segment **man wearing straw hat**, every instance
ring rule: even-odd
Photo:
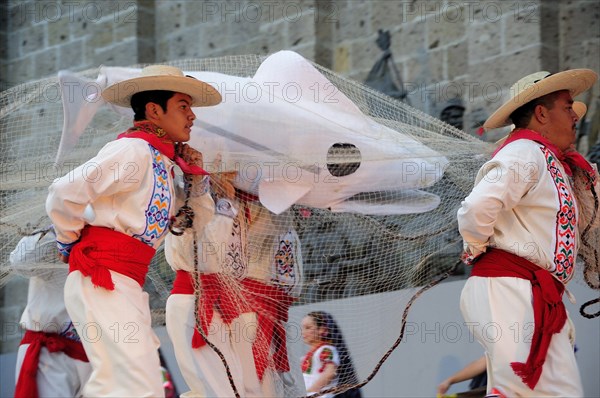
[[[467,281],[461,295],[461,309],[467,324],[486,351],[488,375],[488,391],[489,396],[556,397],[574,397],[583,395],[581,381],[569,335],[570,328],[562,298],[566,283],[573,277],[578,248],[583,239],[580,235],[592,214],[586,200],[592,190],[598,190],[598,172],[572,147],[576,137],[576,123],[586,110],[582,103],[574,103],[573,97],[589,89],[596,82],[597,74],[589,69],[575,69],[554,74],[539,72],[526,76],[510,88],[511,98],[483,123],[486,130],[515,124],[515,128],[500,144],[490,161],[481,168],[476,178],[475,186],[458,211],[459,230],[465,242],[465,262],[473,265],[471,276]]]
[[[154,65],[143,69],[140,77],[123,81],[108,87],[101,93],[105,100],[118,106],[131,107],[134,112],[134,126],[103,147],[96,156],[50,186],[45,208],[54,225],[61,259],[69,264],[70,273],[65,284],[65,301],[68,312],[80,336],[93,370],[83,394],[88,397],[151,397],[164,396],[158,350],[159,342],[151,327],[151,317],[147,294],[142,289],[150,261],[168,231],[169,221],[176,207],[174,201],[173,167],[176,163],[186,174],[206,174],[199,166],[187,164],[182,157],[189,158],[193,149],[179,143],[188,141],[195,116],[192,107],[217,105],[222,97],[212,86],[183,74],[177,67]],[[93,216],[83,216],[88,204],[93,211]]]

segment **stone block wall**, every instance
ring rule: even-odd
[[[599,5],[593,0],[574,0],[563,2],[532,0],[499,1],[495,0],[371,0],[208,0],[66,1],[11,0],[0,5],[2,19],[0,39],[3,43],[0,64],[0,84],[4,88],[54,74],[61,69],[80,70],[105,65],[128,65],[188,58],[215,57],[234,54],[267,54],[283,49],[291,49],[345,76],[362,82],[382,52],[375,43],[379,29],[391,32],[391,50],[401,82],[405,85],[411,105],[438,117],[445,103],[455,97],[461,98],[466,107],[465,129],[473,133],[482,122],[504,99],[509,86],[520,76],[540,70],[556,71],[576,67],[587,67],[600,71],[600,38]],[[593,98],[587,101],[591,111],[595,110],[600,90],[597,85]]]
[[[366,28],[361,36],[352,36],[342,23],[336,33],[336,55],[333,69],[357,80],[364,80],[375,59],[381,52],[374,44],[378,29],[389,30],[392,36],[391,50],[402,81],[408,91],[410,104],[437,117],[446,102],[456,97],[461,98],[466,108],[465,129],[473,133],[502,100],[507,88],[515,81],[515,77],[543,69],[557,70],[557,57],[546,57],[549,46],[556,55],[557,48],[556,41],[543,42],[542,11],[546,20],[553,18],[553,26],[557,32],[558,6],[542,4],[538,1],[515,2],[481,1],[459,2],[438,0],[440,1],[357,2],[351,1],[337,2],[341,14],[362,15]]]
[[[53,75],[60,69],[82,70],[103,65],[128,65],[138,62],[137,47],[137,24],[139,7],[137,2],[127,1],[46,1],[28,0],[3,2],[0,9],[3,16],[0,31],[0,39],[3,45],[2,58],[0,64],[0,84],[3,89],[22,83]]]
[[[560,6],[559,19],[561,27],[558,33],[558,70],[576,68],[591,68],[600,74],[600,3],[589,1],[582,2],[570,1]],[[584,128],[589,140],[580,141],[580,150],[584,153],[596,143],[600,143],[600,84],[597,83],[589,94],[580,96],[579,100],[584,101],[588,106],[588,111],[585,117]]]
[[[156,33],[155,40],[157,51],[156,62],[162,62],[173,59],[207,57],[215,57],[236,54],[266,54],[283,49],[292,49],[310,59],[315,59],[316,26],[320,17],[314,0],[306,1],[259,1],[242,0],[238,1],[156,1]],[[164,18],[165,14],[171,17]]]

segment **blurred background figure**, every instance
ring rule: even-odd
[[[66,310],[63,297],[64,285],[68,272],[67,265],[58,261],[55,248],[55,233],[51,226],[22,238],[10,255],[11,268],[16,274],[29,278],[29,284],[27,305],[22,315],[20,322],[25,331],[17,356],[15,397],[82,397],[82,389],[92,370],[79,337]]]
[[[307,392],[310,395],[323,390],[344,385],[354,385],[359,382],[347,347],[340,329],[331,315],[322,311],[314,311],[307,314],[302,321],[302,336],[305,344],[309,345],[309,350],[303,359],[301,365]],[[358,398],[362,397],[360,390],[354,388],[339,394],[325,394],[321,397],[328,398],[336,397],[341,398]]]

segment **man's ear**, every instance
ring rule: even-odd
[[[535,106],[534,111],[534,115],[533,115],[539,123],[545,124],[547,120],[548,114],[548,110],[544,105],[540,104],[539,104]]]
[[[145,115],[147,120],[153,120],[157,119],[159,115],[158,108],[160,108],[161,107],[157,104],[152,102],[148,102],[145,106]]]

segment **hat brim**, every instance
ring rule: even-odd
[[[554,92],[564,90],[568,90],[573,98],[589,89],[596,81],[598,76],[595,72],[589,69],[572,69],[574,70],[563,71],[547,77],[525,89],[517,95],[506,102],[491,115],[483,125],[484,129],[493,129],[507,126],[511,124],[510,115],[520,107],[535,99]]]
[[[587,111],[587,107],[585,103],[578,101],[574,101],[574,102],[572,106],[574,111],[577,115],[579,119],[580,121],[586,113]],[[495,143],[497,147],[501,145],[505,142],[509,135],[506,135]]]
[[[221,95],[214,87],[209,84],[191,77],[175,76],[144,76],[123,81],[112,85],[103,90],[101,95],[107,102],[124,107],[131,107],[131,97],[135,94],[140,92],[158,90],[163,90],[186,94],[192,98],[191,107],[215,106],[221,102]]]

